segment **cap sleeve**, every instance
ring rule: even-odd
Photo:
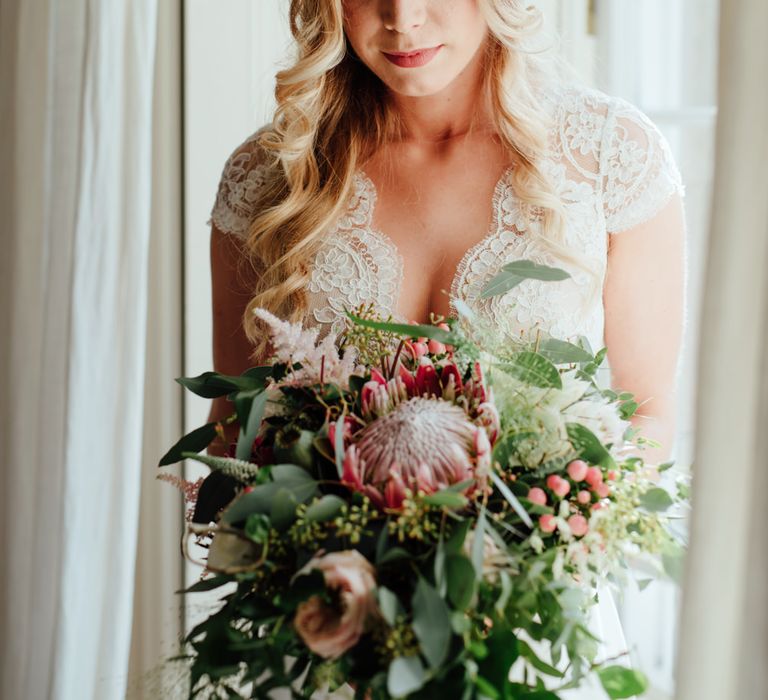
[[[685,194],[681,176],[667,141],[655,124],[639,109],[623,99],[614,98],[608,110],[601,144],[600,169],[603,186],[603,203],[607,232],[616,233],[629,229],[650,219],[659,212],[675,193]]]
[[[263,128],[252,135],[232,153],[226,162],[220,180],[215,200],[208,223],[212,223],[221,231],[245,239],[257,210],[258,203],[265,184],[269,166],[264,163],[258,145],[257,140]]]

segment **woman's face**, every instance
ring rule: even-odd
[[[363,63],[393,91],[401,95],[418,97],[436,94],[452,83],[467,67],[484,44],[488,29],[476,0],[343,0],[345,15],[344,29],[349,43]]]

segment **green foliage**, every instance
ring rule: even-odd
[[[162,467],[176,463],[184,459],[183,454],[188,452],[197,453],[204,449],[213,441],[216,436],[216,423],[212,422],[194,430],[181,438],[161,459],[158,466]]]
[[[412,628],[418,640],[423,653],[432,668],[438,668],[444,661],[449,649],[451,631],[449,610],[438,591],[423,578],[419,577],[412,600],[413,618]]]
[[[196,377],[188,378],[177,378],[176,381],[184,387],[199,396],[206,398],[215,398],[227,395],[236,391],[247,391],[264,388],[267,378],[272,374],[273,368],[269,366],[249,368],[245,373],[239,376],[228,376],[213,372],[206,372]]]
[[[649,490],[640,496],[640,505],[647,510],[653,512],[659,512],[667,510],[674,502],[671,496],[664,488],[657,487]]]
[[[354,323],[369,329],[384,331],[406,338],[414,338],[425,337],[452,346],[463,344],[464,340],[461,336],[451,331],[447,331],[435,325],[423,324],[407,324],[366,319],[347,313],[348,318]]]
[[[600,465],[606,468],[615,469],[616,465],[615,461],[603,444],[600,441],[586,426],[578,423],[568,423],[566,426],[568,436],[573,446],[577,451],[580,458],[592,464]]]
[[[569,273],[561,269],[540,264],[527,260],[519,260],[502,266],[501,271],[484,286],[481,292],[481,298],[487,298],[503,294],[513,289],[526,279],[536,279],[546,281],[561,281],[572,277]]]
[[[639,671],[621,666],[610,666],[598,670],[598,676],[606,692],[611,700],[616,699],[629,698],[644,693],[648,685],[646,677]]]
[[[417,691],[424,685],[426,678],[426,671],[418,656],[408,656],[394,658],[389,666],[387,674],[387,691],[392,698],[402,698]]]
[[[254,395],[246,397],[241,394],[235,401],[241,428],[236,447],[236,458],[243,460],[250,458],[253,444],[261,427],[261,422],[266,405],[267,395],[265,391],[258,390]],[[247,412],[244,406],[248,405]],[[247,418],[242,417],[247,413]]]
[[[497,366],[503,371],[513,376],[518,380],[536,387],[562,389],[562,380],[557,367],[548,359],[542,355],[534,352],[523,351],[515,354],[510,361]]]

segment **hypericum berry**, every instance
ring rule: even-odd
[[[607,479],[610,481],[614,481],[618,479],[618,472],[615,470],[609,470],[607,473]]]
[[[585,480],[588,470],[588,464],[581,459],[570,462],[567,468],[568,474],[575,482],[580,482]]]
[[[576,536],[584,536],[588,531],[588,523],[585,517],[579,514],[575,514],[570,516],[567,521],[572,533]]]
[[[592,496],[590,492],[586,490],[580,490],[577,495],[577,500],[580,504],[585,505],[590,503],[592,499]]]
[[[416,342],[412,344],[413,353],[416,359],[419,359],[423,356],[427,354],[428,350],[427,344],[422,342]]]
[[[539,526],[541,530],[545,533],[552,533],[556,528],[556,520],[554,516],[549,514],[545,514],[540,516],[539,521]]]
[[[428,343],[428,349],[430,353],[437,355],[444,354],[446,351],[446,346],[442,343],[436,340],[430,339]]]
[[[596,486],[594,490],[600,498],[607,498],[611,493],[610,489],[607,484],[601,483]]]
[[[546,483],[548,488],[552,490],[558,497],[563,498],[570,492],[570,484],[559,476],[553,474],[548,477]]]
[[[599,484],[603,482],[603,476],[602,472],[599,468],[595,467],[589,467],[585,476],[585,480],[590,486],[594,487]]]
[[[532,487],[529,491],[527,495],[527,499],[531,502],[540,505],[546,505],[547,501],[547,497],[545,492],[541,488],[537,487]]]

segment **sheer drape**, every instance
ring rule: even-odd
[[[141,462],[143,390],[147,301],[147,259],[150,219],[152,82],[155,47],[156,0],[109,1],[85,0],[3,0],[0,10],[2,84],[0,206],[3,234],[2,265],[3,394],[0,406],[0,457],[3,471],[0,500],[3,528],[0,697],[6,698],[99,700],[122,697],[128,665]]]
[[[702,324],[691,539],[683,609],[677,699],[697,700],[768,697],[768,546],[764,538],[768,506],[768,251],[768,94],[766,90],[768,7],[764,0],[730,0],[721,4],[720,112],[717,137],[717,167]]]

